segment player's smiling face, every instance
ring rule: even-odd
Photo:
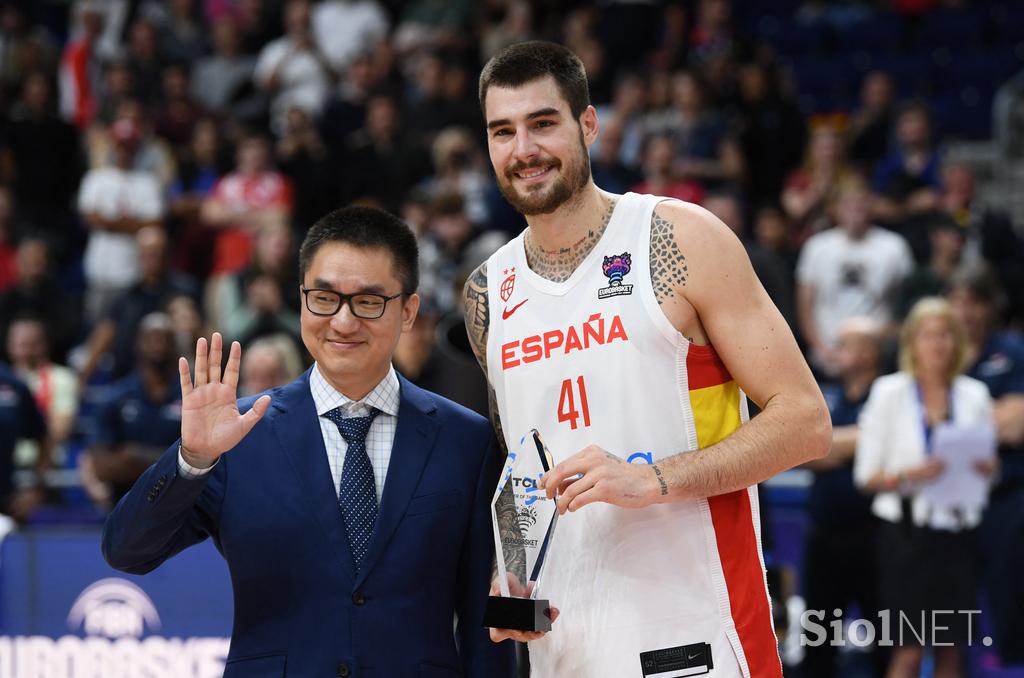
[[[591,106],[578,119],[574,118],[553,77],[547,76],[513,88],[493,86],[488,88],[485,103],[489,152],[499,187],[504,196],[521,214],[528,215],[551,213],[582,190],[590,180],[590,167],[587,147],[597,136],[597,117]]]

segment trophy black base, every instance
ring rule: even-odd
[[[551,620],[547,614],[551,603],[547,600],[494,596],[489,596],[487,603],[483,623],[485,627],[544,632],[552,630]]]

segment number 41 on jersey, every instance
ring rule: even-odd
[[[559,422],[569,422],[572,430],[578,429],[578,422],[582,415],[583,427],[589,427],[591,422],[584,377],[582,375],[573,380],[568,378],[562,382],[559,398],[557,413]],[[579,410],[577,408],[577,399],[576,391],[578,391]]]

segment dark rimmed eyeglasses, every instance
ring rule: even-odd
[[[343,303],[347,303],[350,311],[356,317],[363,319],[378,319],[384,314],[388,302],[403,295],[404,291],[391,296],[369,293],[360,293],[348,295],[326,289],[308,289],[303,287],[302,291],[305,297],[305,304],[310,313],[319,316],[333,316],[340,310]]]

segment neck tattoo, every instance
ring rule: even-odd
[[[617,202],[613,197],[608,203],[599,228],[588,230],[586,234],[570,246],[553,251],[545,250],[538,245],[529,231],[525,239],[525,252],[529,268],[545,279],[555,282],[565,282],[591,251],[600,239],[607,227]]]

